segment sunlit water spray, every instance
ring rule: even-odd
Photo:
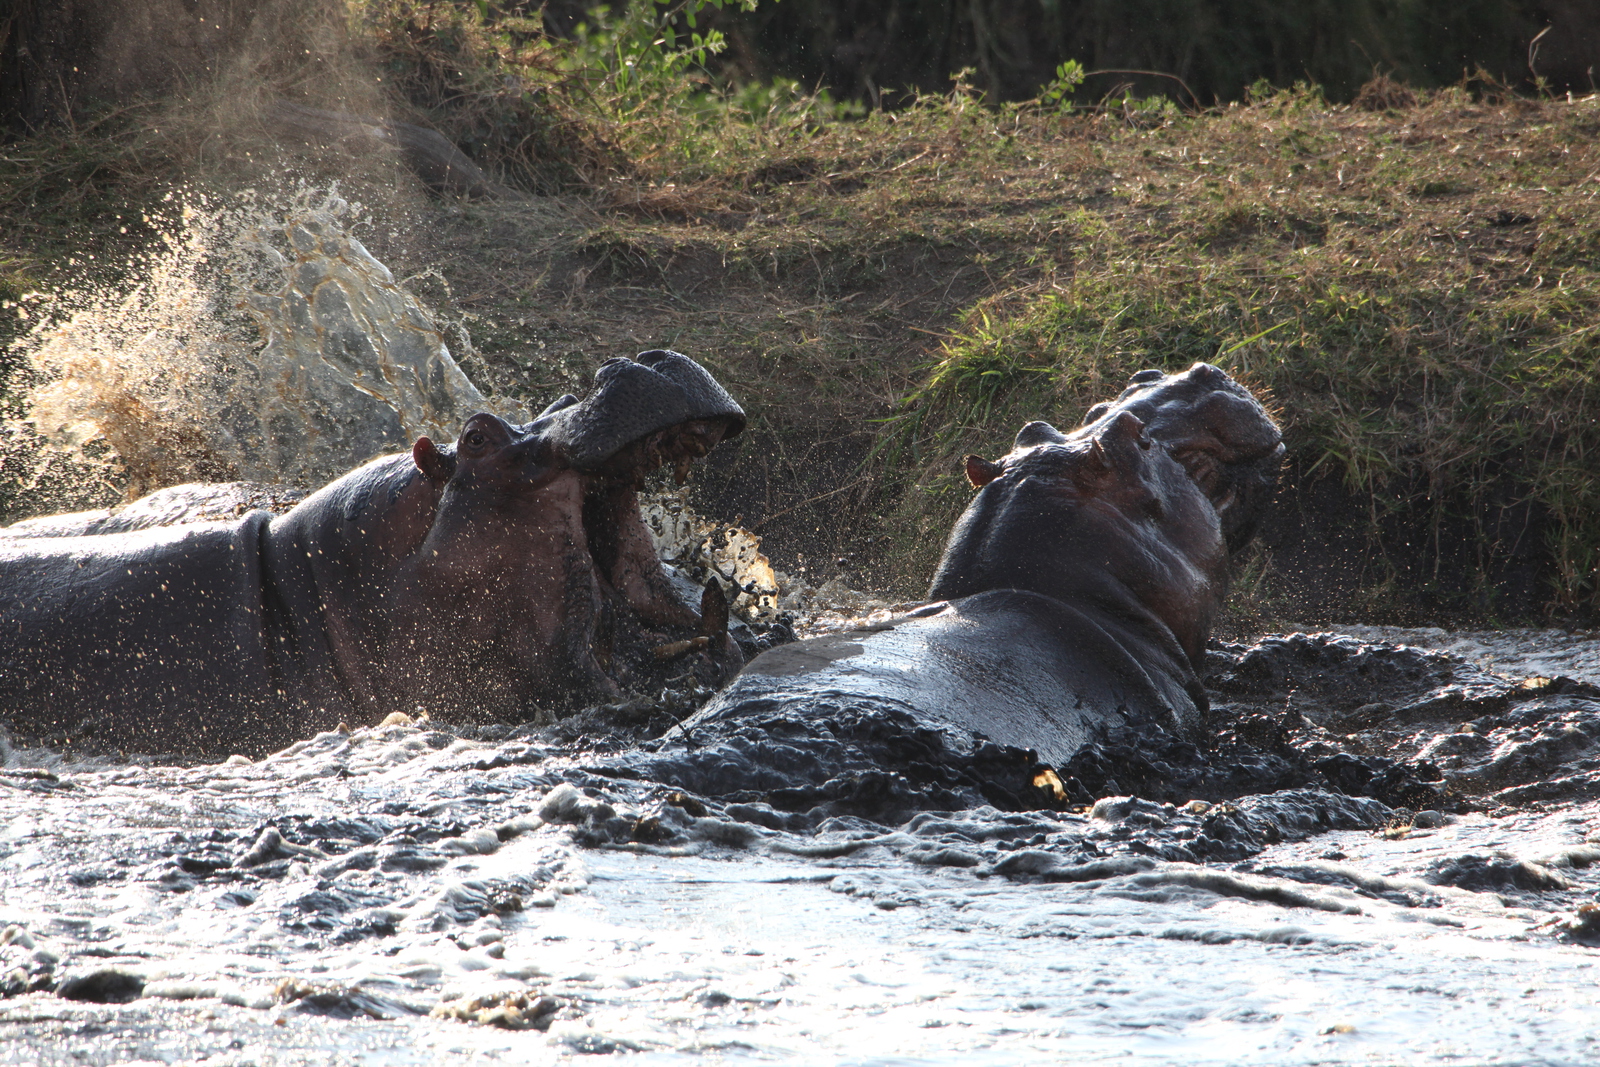
[[[0,748],[0,1020],[9,1030],[0,1063],[65,1062],[69,1056],[256,1063],[341,1059],[397,1064],[473,1055],[530,1063],[619,1054],[640,1062],[1015,1062],[1040,1058],[1084,1062],[1583,1062],[1592,1058],[1594,895],[1600,883],[1600,811],[1592,798],[1597,711],[1581,692],[1549,707],[1450,679],[1394,714],[1416,737],[1373,737],[1398,755],[1430,743],[1447,770],[1525,788],[1571,782],[1543,812],[1400,815],[1371,800],[1350,801],[1361,827],[1273,818],[1280,794],[1177,807],[1118,797],[1081,812],[923,811],[907,822],[847,814],[812,819],[757,803],[702,800],[656,785],[628,760],[560,746],[529,726],[446,732],[424,724],[322,734],[266,759],[182,768]],[[355,212],[334,196],[303,195],[287,207],[192,204],[125,285],[64,296],[24,346],[38,379],[28,399],[32,429],[81,465],[101,464],[136,493],[199,477],[318,483],[422,433],[450,439],[466,413],[488,404],[457,367],[434,320],[348,232]],[[644,502],[658,551],[700,581],[711,569],[738,582],[751,616],[832,607],[842,619],[888,609],[843,589],[804,587],[772,571],[751,534],[702,519],[670,492]],[[1594,680],[1592,645],[1528,633],[1503,648],[1481,634],[1463,654]],[[1265,828],[1238,861],[1173,859],[1206,821]]]
[[[184,204],[156,248],[129,265],[130,283],[93,285],[60,296],[22,346],[38,382],[27,396],[27,422],[49,447],[79,463],[111,464],[131,499],[157,487],[195,480],[241,479],[309,486],[329,480],[377,454],[404,449],[420,434],[450,441],[472,411],[501,408],[508,416],[521,413],[486,399],[458,367],[435,320],[347,230],[358,213],[334,193],[303,190],[283,205],[247,193],[222,206],[198,198]]]

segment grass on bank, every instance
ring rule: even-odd
[[[1314,89],[1258,93],[1248,104],[1188,115],[1169,105],[1119,99],[1085,113],[1043,105],[988,107],[964,86],[896,112],[851,114],[785,85],[718,95],[694,80],[619,88],[525,25],[482,21],[476,5],[373,2],[324,65],[343,64],[339,77],[259,66],[251,90],[333,107],[351,83],[399,118],[433,124],[530,200],[465,204],[425,199],[384,161],[277,146],[257,128],[205,121],[210,105],[158,100],[0,149],[0,248],[10,276],[48,289],[68,279],[67,252],[89,248],[106,264],[151,238],[138,221],[174,185],[198,183],[215,192],[273,175],[338,176],[377,208],[364,240],[473,334],[473,375],[535,402],[584,379],[601,357],[667,343],[705,360],[754,414],[751,432],[710,481],[723,513],[741,512],[779,557],[849,558],[853,576],[913,594],[923,586],[950,522],[968,498],[954,462],[963,452],[1003,453],[1020,422],[1042,416],[1066,426],[1141,368],[1213,360],[1270,395],[1286,426],[1293,488],[1331,487],[1371,549],[1362,587],[1394,604],[1423,602],[1494,618],[1494,568],[1509,549],[1504,514],[1531,516],[1544,604],[1564,615],[1594,610],[1600,518],[1592,464],[1600,238],[1600,99],[1517,100],[1485,81],[1430,95],[1381,86],[1358,107],[1328,105]],[[1263,603],[1292,578],[1260,558],[1251,577]]]
[[[1327,107],[1310,91],[1279,93],[1246,107],[1116,133],[1095,146],[1103,200],[1070,219],[1075,257],[1069,274],[984,300],[964,315],[900,417],[901,438],[920,452],[952,457],[1041,410],[1076,413],[1142,365],[1179,368],[1198,358],[1217,362],[1275,399],[1297,479],[1337,478],[1367,514],[1369,535],[1381,543],[1388,516],[1401,516],[1403,536],[1424,541],[1422,582],[1470,593],[1472,576],[1441,573],[1464,564],[1486,574],[1513,535],[1493,521],[1506,502],[1531,504],[1549,548],[1549,602],[1559,610],[1593,609],[1600,600],[1600,485],[1595,478],[1600,416],[1600,100],[1483,103],[1458,90],[1434,94],[1410,109],[1380,113]],[[1494,610],[1493,590],[1479,589],[1478,607]],[[923,485],[936,493],[954,478],[936,476]]]
[[[899,573],[925,576],[967,494],[956,460],[966,451],[1001,452],[1019,423],[1042,415],[1069,425],[1138,369],[1215,361],[1270,397],[1284,424],[1294,486],[1334,482],[1351,534],[1366,541],[1360,584],[1403,616],[1500,618],[1529,610],[1499,588],[1509,557],[1533,559],[1535,600],[1560,617],[1589,616],[1600,602],[1600,487],[1594,473],[1600,340],[1600,98],[1520,100],[1482,82],[1428,95],[1378,85],[1365,108],[1328,105],[1313,88],[1259,93],[1250,104],[1193,115],[1139,106],[1066,114],[1039,107],[986,109],[957,93],[899,113],[775,134],[763,149],[742,157],[737,147],[655,174],[680,200],[666,209],[613,201],[609,219],[586,234],[586,251],[619,282],[671,284],[673,261],[719,258],[724,292],[804,284],[813,290],[810,332],[771,320],[734,333],[702,303],[677,316],[718,339],[759,399],[791,392],[876,422],[869,469],[905,475],[898,498],[876,497]],[[1295,582],[1262,561],[1264,588]]]

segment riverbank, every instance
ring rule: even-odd
[[[297,185],[335,182],[364,208],[361,238],[450,325],[463,366],[484,389],[533,403],[583,383],[601,358],[657,345],[677,346],[709,366],[753,415],[749,433],[716,453],[697,490],[697,507],[755,530],[780,569],[912,597],[922,591],[950,523],[967,499],[956,461],[966,450],[999,455],[1023,420],[1043,417],[1067,426],[1139,369],[1215,361],[1268,397],[1283,421],[1291,458],[1276,517],[1240,576],[1231,623],[1244,631],[1284,618],[1422,624],[1592,619],[1600,529],[1600,492],[1593,474],[1600,353],[1600,97],[1521,99],[1480,81],[1436,93],[1369,93],[1364,107],[1327,104],[1313,88],[1276,92],[1227,108],[1187,114],[1160,100],[1073,112],[1042,104],[989,106],[963,89],[895,111],[852,115],[791,90],[646,100],[630,113],[584,99],[552,74],[538,94],[505,96],[503,77],[531,90],[537,70],[510,53],[404,23],[345,50],[345,80],[294,82],[315,105],[348,99],[349,72],[377,62],[402,96],[368,82],[361,104],[453,133],[513,194],[471,201],[433,197],[398,159],[375,151],[284,140],[263,123],[277,86],[268,79],[220,107],[205,88],[8,144],[0,153],[0,252],[11,339],[64,307],[51,302],[74,288],[136,286],[140,262],[193,199],[278,198]],[[471,115],[540,133],[538,168],[497,140],[470,141]],[[21,518],[33,505],[11,460],[0,475],[0,518]],[[23,418],[12,370],[9,414]],[[8,438],[13,453],[33,448],[25,433]]]

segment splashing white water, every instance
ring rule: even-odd
[[[247,193],[222,206],[191,197],[155,249],[131,265],[132,286],[94,285],[57,298],[54,314],[22,343],[40,382],[28,397],[29,422],[52,446],[81,456],[92,441],[108,445],[126,480],[129,498],[182,481],[234,478],[308,485],[327,480],[379,453],[407,447],[418,434],[451,439],[467,414],[493,407],[458,368],[431,316],[346,229],[358,212],[334,193],[303,189],[281,207]]]
[[[659,491],[641,498],[641,513],[659,558],[688,575],[696,584],[703,585],[713,571],[738,588],[731,607],[750,621],[770,622],[778,617],[779,578],[761,549],[761,537],[735,524],[708,521],[689,506],[685,489]]]

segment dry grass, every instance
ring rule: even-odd
[[[1297,491],[1337,499],[1371,564],[1350,589],[1366,605],[1425,600],[1491,616],[1506,515],[1526,515],[1544,540],[1536,564],[1545,602],[1568,614],[1594,607],[1600,528],[1593,401],[1600,305],[1600,99],[1524,101],[1460,89],[1408,98],[1394,84],[1373,86],[1367,109],[1330,106],[1306,89],[1194,116],[1157,108],[1068,114],[1035,107],[988,108],[962,93],[844,122],[801,94],[770,94],[759,107],[684,98],[625,124],[567,101],[527,115],[492,87],[515,62],[554,79],[545,56],[503,35],[450,35],[399,5],[376,34],[405,89],[392,110],[455,132],[500,115],[505,129],[473,150],[523,187],[560,191],[519,204],[428,202],[391,172],[371,175],[374,250],[473,336],[468,371],[499,390],[538,399],[585,381],[600,358],[653,345],[672,345],[705,361],[753,413],[751,433],[716,455],[701,507],[757,527],[780,562],[916,593],[965,494],[953,461],[965,451],[1002,452],[1020,422],[1041,416],[1068,425],[1137,369],[1212,359],[1271,395],[1285,422]],[[30,285],[61,278],[57,256],[74,243],[121,249],[141,236],[119,228],[185,172],[138,114],[89,130],[48,135],[0,151],[0,253]],[[1270,614],[1285,575],[1263,556],[1248,574],[1253,610]],[[576,144],[557,179],[526,162],[563,145]],[[296,167],[357,168],[359,161],[321,157]]]

